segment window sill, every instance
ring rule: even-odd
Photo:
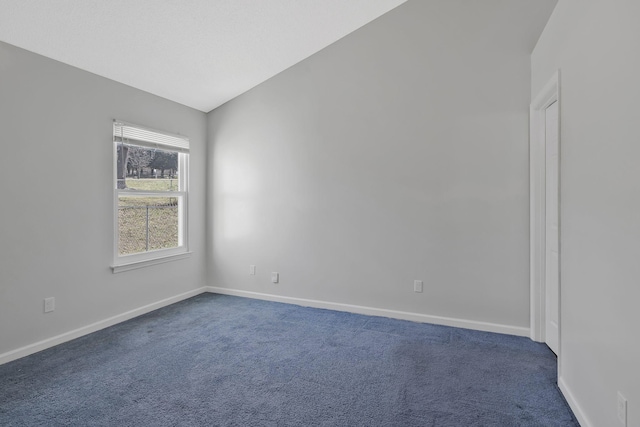
[[[171,255],[150,259],[131,262],[129,263],[113,265],[111,267],[113,274],[118,273],[135,269],[141,268],[187,258],[191,256],[192,252],[186,252],[182,253]]]

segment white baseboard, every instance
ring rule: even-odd
[[[562,377],[558,377],[558,385],[567,402],[572,410],[576,418],[582,427],[593,427],[593,424],[589,421],[581,407],[578,403],[570,389],[565,382]]]
[[[429,315],[370,307],[322,301],[275,295],[254,292],[209,286],[205,288],[208,292],[278,302],[293,304],[308,307],[320,308],[367,315],[377,316],[427,323],[491,332],[520,336],[529,337],[530,333],[529,328],[513,326],[461,319]]]
[[[238,296],[310,307],[377,316],[470,329],[521,336],[529,336],[529,328],[520,327],[437,316],[377,308],[275,295],[208,286],[196,289],[153,303],[132,310],[44,340],[4,353],[0,355],[0,365],[29,355],[97,331],[197,295],[206,292]],[[567,401],[571,402],[568,396]],[[577,416],[578,411],[574,410]]]
[[[1,354],[0,355],[0,365],[29,355],[97,331],[158,309],[197,295],[206,292],[207,288],[203,287],[190,291],[156,302],[129,311],[88,325],[32,344]]]

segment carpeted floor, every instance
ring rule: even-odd
[[[547,347],[525,338],[308,308],[221,295],[204,294],[0,367],[0,426],[450,426],[579,426],[556,386],[556,358]]]

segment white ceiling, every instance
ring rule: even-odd
[[[402,0],[0,0],[0,40],[42,55],[206,112],[237,96],[325,47],[406,1]]]

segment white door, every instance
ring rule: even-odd
[[[559,262],[559,154],[558,131],[558,102],[554,102],[545,111],[545,276],[544,280],[545,286],[545,341],[552,351],[558,355],[559,339],[559,291],[560,285]]]

